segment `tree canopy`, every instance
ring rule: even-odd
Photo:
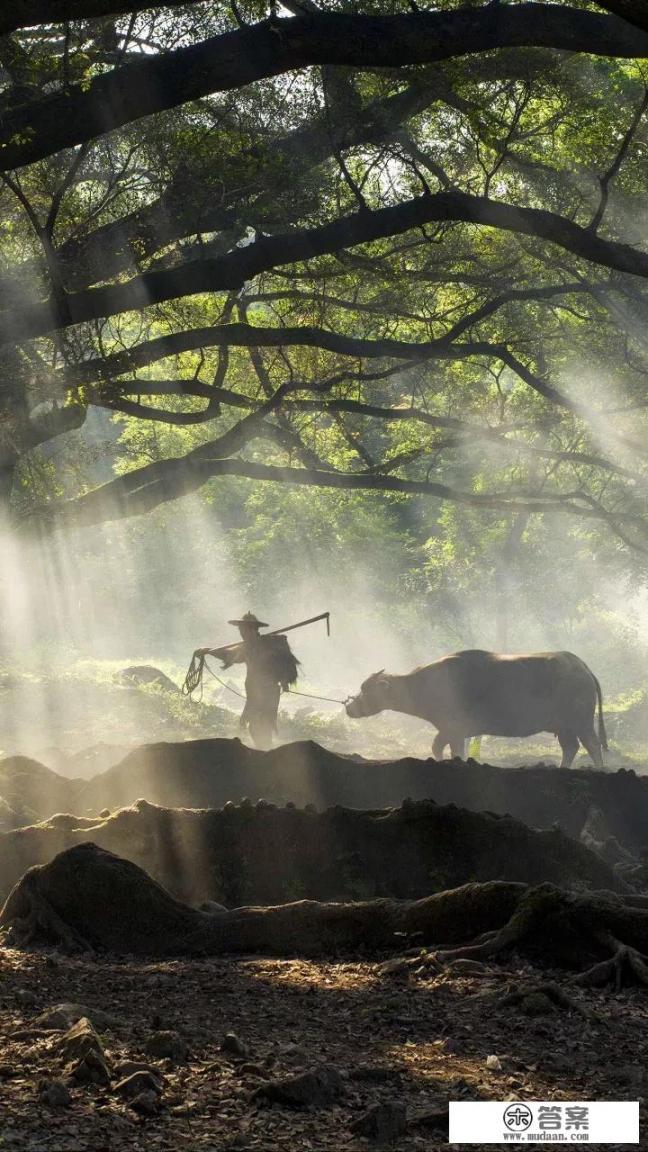
[[[22,513],[85,524],[144,512],[220,477],[427,498],[501,517],[506,550],[536,512],[561,512],[602,529],[622,550],[646,551],[645,391],[648,8],[638,0],[596,4],[444,2],[429,11],[418,3],[293,0],[267,7],[255,0],[149,6],[136,0],[21,0],[0,17],[0,340],[0,471],[3,495]],[[64,447],[94,409],[124,419],[116,476],[92,465],[61,490],[34,480],[56,441]]]

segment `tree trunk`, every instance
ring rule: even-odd
[[[513,516],[510,527],[502,548],[495,574],[495,651],[508,652],[510,644],[509,626],[511,603],[515,588],[515,581],[512,570],[519,555],[523,535],[531,515],[530,511],[524,510]]]
[[[12,492],[16,467],[17,462],[15,458],[9,458],[0,454],[0,528],[8,519]]]

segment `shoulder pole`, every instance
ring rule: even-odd
[[[327,631],[327,635],[330,636],[330,613],[328,611],[308,619],[262,634],[265,636],[272,636],[282,634],[305,626],[321,620],[326,620]],[[241,640],[212,650],[213,651],[227,651],[240,646]]]
[[[182,690],[183,694],[191,696],[192,692],[201,684],[205,657],[196,653],[193,656]],[[327,633],[330,637],[330,611],[321,614],[282,628],[276,629],[264,635],[269,636],[282,634],[322,620],[326,621]],[[239,646],[241,641],[225,646],[218,649],[210,650],[220,652],[230,650]]]
[[[330,637],[330,612],[323,613],[291,625],[276,629],[264,635],[273,635],[282,634],[322,620],[326,620],[327,634]]]

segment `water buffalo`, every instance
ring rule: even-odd
[[[390,675],[381,670],[364,681],[358,694],[345,706],[349,717],[365,717],[386,710],[400,711],[429,721],[439,730],[432,747],[434,758],[441,759],[448,744],[453,756],[464,758],[466,738],[487,735],[523,737],[546,731],[556,734],[562,750],[562,767],[570,767],[581,742],[597,767],[603,764],[602,750],[607,748],[599,681],[581,659],[569,652],[553,652],[522,655],[506,655],[480,650],[469,650],[450,655],[405,675]],[[598,735],[593,726],[598,700]]]

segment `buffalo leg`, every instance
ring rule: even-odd
[[[445,748],[449,742],[449,737],[440,731],[435,738],[432,745],[432,754],[435,760],[442,760],[444,757]]]
[[[561,767],[566,768],[570,768],[578,751],[579,743],[577,736],[571,731],[563,731],[556,733],[562,750],[562,756]]]
[[[466,739],[462,736],[453,736],[450,741],[451,753],[453,758],[458,758],[465,761],[466,747]]]
[[[591,757],[595,767],[603,767],[603,761],[601,745],[593,727],[590,727],[581,734],[579,734],[580,741]]]

